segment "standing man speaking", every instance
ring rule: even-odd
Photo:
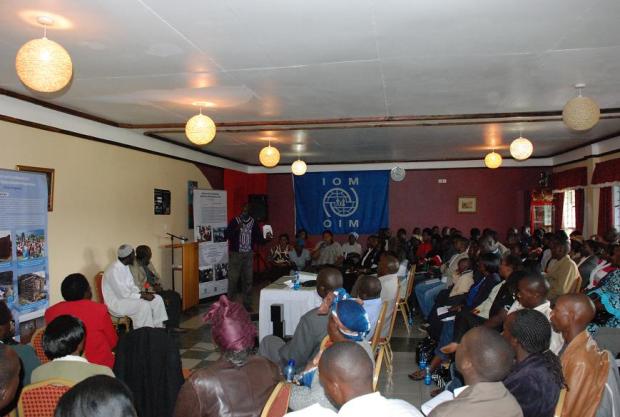
[[[244,204],[240,215],[233,218],[227,227],[225,235],[229,243],[229,251],[228,298],[236,302],[239,297],[243,298],[238,302],[243,302],[244,307],[249,311],[252,311],[251,298],[251,290],[253,282],[253,248],[255,244],[261,244],[271,239],[272,235],[268,233],[265,240],[262,234],[257,222],[249,213],[248,203]]]

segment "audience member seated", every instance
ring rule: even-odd
[[[135,254],[133,247],[127,244],[122,244],[117,251],[118,259],[111,264],[104,272],[102,287],[104,300],[111,314],[118,316],[129,316],[132,320],[134,330],[143,327],[163,327],[168,318],[163,300],[159,295],[143,292],[136,286],[129,265],[134,264]]]
[[[564,385],[562,366],[559,359],[549,348],[552,331],[549,321],[543,314],[535,310],[525,309],[510,314],[505,321],[503,335],[516,352],[516,362],[511,371],[504,381],[505,386],[520,404],[524,417],[553,417],[561,389]]]
[[[325,301],[332,306],[327,313],[329,317],[327,330],[329,338],[328,346],[345,342],[355,342],[365,351],[368,358],[374,363],[374,356],[369,343],[365,340],[370,327],[367,316],[363,308],[356,300],[337,297],[329,297]],[[317,403],[326,408],[333,409],[333,405],[326,396],[323,387],[320,382],[320,373],[317,368],[323,352],[319,352],[312,362],[308,364],[300,377],[304,382],[304,386],[293,386],[289,406],[293,410],[299,410]],[[340,293],[346,294],[342,289]]]
[[[35,352],[32,346],[19,343],[13,339],[15,330],[15,323],[10,310],[4,300],[0,300],[0,344],[8,345],[18,354],[22,366],[21,379],[20,381],[22,386],[30,384],[32,371],[40,365],[40,361]]]
[[[292,263],[292,268],[298,271],[305,271],[309,266],[312,259],[309,251],[305,247],[305,242],[302,238],[297,238],[296,243],[293,249],[289,253],[289,258]]]
[[[208,368],[197,370],[183,385],[178,396],[174,413],[174,417],[259,416],[269,396],[278,382],[282,379],[279,367],[265,358],[251,354],[257,333],[248,313],[241,304],[230,302],[226,296],[221,296],[218,302],[214,303],[205,316],[205,321],[211,324],[212,339],[222,356]]]
[[[377,271],[378,277],[381,283],[381,300],[388,302],[387,312],[385,318],[385,323],[391,323],[393,314],[397,313],[394,310],[397,302],[399,281],[397,274],[400,265],[397,258],[388,254],[382,254]],[[381,337],[387,337],[389,330],[389,326],[384,326]]]
[[[367,240],[367,248],[361,256],[360,264],[356,271],[357,273],[362,274],[367,274],[376,272],[378,265],[381,251],[379,250],[378,243],[378,237],[375,235],[370,235]]]
[[[137,417],[136,411],[133,405],[132,395],[128,388],[120,381],[114,378],[102,375],[87,378],[74,386],[60,398],[54,416],[55,417]]]
[[[551,317],[551,323],[554,330],[562,334],[566,344],[560,356],[564,375],[568,389],[562,412],[562,417],[594,417],[603,394],[604,386],[608,376],[609,362],[606,352],[600,351],[596,343],[585,329],[595,316],[595,307],[591,300],[584,294],[570,294],[559,297],[555,305]]]
[[[268,272],[271,280],[275,280],[285,275],[288,275],[291,269],[293,263],[292,262],[289,253],[293,250],[289,243],[289,236],[286,234],[280,234],[277,243],[273,245],[268,256],[269,270]]]
[[[19,357],[15,351],[10,347],[0,342],[0,415],[4,416],[9,414],[9,412],[15,408],[17,401],[17,394],[20,387],[20,372],[22,368],[21,366]]]
[[[366,339],[370,340],[372,337],[379,317],[383,302],[381,298],[382,285],[380,280],[373,276],[364,275],[359,278],[358,291],[358,298],[363,301],[363,307],[366,312],[367,313],[370,325],[370,329]]]
[[[318,314],[318,308],[314,308],[303,315],[298,324],[291,340],[285,343],[281,338],[273,335],[266,336],[260,341],[259,354],[269,359],[283,368],[291,359],[295,360],[297,369],[303,369],[306,365],[317,353],[321,343],[327,332],[327,316]],[[317,293],[323,299],[331,292],[343,285],[342,273],[334,268],[322,268],[317,277]]]
[[[135,284],[139,290],[149,290],[151,289],[163,299],[168,317],[166,326],[172,330],[179,331],[181,308],[181,297],[176,291],[168,290],[164,290],[161,284],[161,279],[154,266],[151,262],[152,254],[151,248],[145,245],[139,245],[135,251],[135,261],[129,265]]]
[[[592,272],[598,264],[599,261],[600,247],[597,241],[591,240],[586,240],[582,246],[581,251],[582,258],[578,264],[579,273],[582,279],[582,284],[581,286],[582,290],[589,286]]]
[[[552,262],[552,251],[551,247],[553,242],[552,241],[555,236],[553,233],[548,232],[543,234],[542,241],[542,253],[540,261],[541,267],[541,271],[546,272],[548,268]]]
[[[592,271],[590,275],[589,283],[587,289],[596,288],[599,284],[602,279],[610,273],[619,268],[614,266],[612,262],[613,252],[613,246],[608,246],[600,244],[600,252],[599,259],[597,264]]]
[[[348,239],[346,243],[342,244],[343,256],[346,260],[350,254],[356,254],[362,256],[362,249],[361,244],[356,240],[360,237],[356,232],[352,232],[348,235]]]
[[[334,241],[333,234],[330,230],[325,230],[322,234],[322,240],[318,242],[312,251],[311,254],[313,261],[313,265],[316,267],[320,267],[325,265],[332,266],[339,266],[343,263],[342,248],[339,243]]]
[[[65,301],[56,304],[48,308],[45,313],[45,323],[50,323],[59,316],[70,315],[81,320],[86,330],[86,338],[84,352],[86,359],[91,363],[105,366],[112,368],[114,364],[114,356],[112,352],[119,340],[109,315],[107,307],[103,304],[91,301],[92,295],[91,287],[84,275],[77,273],[66,276],[61,285],[61,293]]]
[[[609,249],[612,254],[612,265],[617,268],[609,273],[600,281],[595,289],[591,290],[588,294],[593,300],[596,307],[596,315],[593,323],[590,327],[590,331],[595,331],[598,327],[613,328],[620,328],[620,268],[620,245],[614,244]],[[620,336],[616,332],[616,337]]]
[[[373,363],[363,348],[353,342],[335,343],[326,349],[321,358],[319,364],[320,382],[330,403],[339,409],[337,414],[332,410],[316,404],[304,409],[287,414],[290,417],[321,417],[325,416],[360,417],[376,417],[380,416],[393,417],[422,417],[422,415],[415,407],[404,401],[396,399],[387,399],[378,392],[373,392],[372,384],[373,372]]]
[[[44,352],[51,361],[40,366],[33,371],[31,381],[35,383],[54,378],[59,378],[75,383],[95,375],[106,375],[114,377],[114,373],[109,367],[90,363],[83,356],[85,340],[85,328],[81,320],[69,315],[62,315],[49,322],[45,329],[42,340]]]
[[[476,327],[465,334],[456,351],[456,367],[464,379],[466,386],[458,393],[454,399],[443,403],[433,409],[428,417],[494,417],[498,416],[507,417],[522,417],[523,414],[518,402],[506,388],[502,382],[509,373],[514,361],[515,352],[497,331],[484,327]]]
[[[569,293],[574,290],[579,275],[579,271],[575,262],[569,257],[570,243],[565,233],[561,231],[556,233],[551,241],[551,252],[554,262],[548,266],[546,275],[550,285],[549,300],[554,301],[560,296]]]
[[[431,243],[433,233],[431,229],[425,228],[422,232],[422,242],[419,244],[415,254],[417,259],[418,264],[422,264],[426,261],[426,257],[433,248],[432,241]]]

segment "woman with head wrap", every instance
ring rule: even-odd
[[[365,349],[374,364],[374,356],[369,343],[364,339],[370,330],[370,324],[367,313],[359,302],[348,295],[344,289],[339,289],[326,297],[324,302],[320,309],[329,314],[328,327],[327,331],[329,339],[323,348],[325,349],[335,343],[355,342]],[[293,410],[299,410],[316,403],[332,410],[336,410],[324,393],[323,388],[320,384],[317,366],[322,352],[321,350],[314,359],[308,364],[305,372],[300,376],[305,386],[293,386],[289,406]],[[329,305],[329,310],[325,307]]]
[[[221,296],[218,302],[214,303],[205,316],[205,320],[212,325],[211,331],[213,341],[221,352],[221,357],[209,367],[196,371],[185,383],[179,392],[174,413],[174,417],[258,417],[274,387],[282,378],[279,368],[267,359],[253,354],[257,331],[250,319],[249,315],[242,305],[229,301],[226,296]]]

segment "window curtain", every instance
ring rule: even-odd
[[[597,163],[594,170],[592,180],[592,184],[601,184],[613,182],[620,181],[620,158],[618,158],[602,162]]]
[[[575,209],[576,229],[583,233],[584,219],[584,212],[585,194],[584,189],[575,189]]]
[[[612,187],[600,187],[599,202],[598,225],[598,229],[597,234],[601,236],[608,230],[612,227],[613,222],[612,215]]]
[[[579,167],[560,172],[556,172],[552,174],[552,186],[554,190],[560,190],[568,188],[576,187],[587,186],[587,167]]]
[[[564,192],[553,193],[554,217],[554,231],[560,230],[562,228],[564,197]]]

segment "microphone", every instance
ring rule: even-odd
[[[180,239],[178,240],[184,241],[188,241],[188,238],[183,236],[179,236],[166,232],[165,234],[173,238]]]

